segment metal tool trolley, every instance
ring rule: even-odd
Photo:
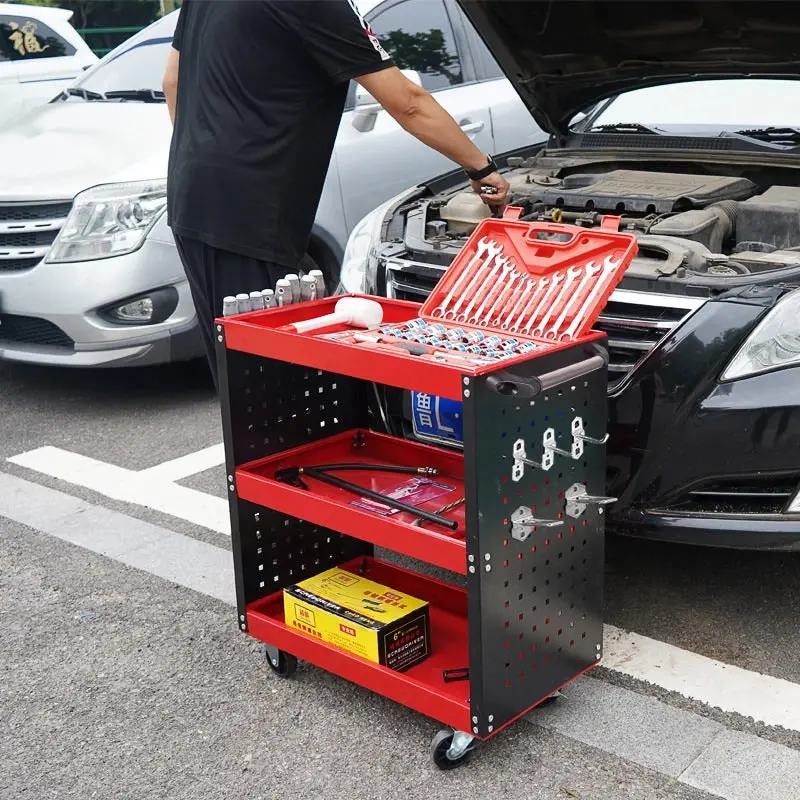
[[[342,299],[336,297],[218,319],[216,326],[239,628],[267,645],[268,662],[277,675],[290,676],[301,658],[450,726],[433,737],[432,758],[442,770],[462,764],[476,744],[491,737],[602,659],[604,542],[605,467],[607,359],[604,335],[590,328],[636,251],[634,237],[617,232],[618,218],[607,218],[599,229],[518,221],[512,208],[503,219],[484,219],[424,305],[388,299],[369,298],[380,305],[381,325],[367,332],[341,323],[298,334],[294,324],[333,312]],[[282,589],[336,566],[429,602],[431,654],[404,672],[392,670],[330,645],[285,621]],[[376,387],[383,385],[463,402],[463,448],[446,448],[391,435],[375,407]],[[398,478],[392,466],[437,477],[455,489],[446,496],[381,515],[358,499],[352,484],[363,487],[363,498],[383,498]],[[375,557],[375,545],[464,576],[463,586],[452,585]]]

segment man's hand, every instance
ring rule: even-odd
[[[498,173],[493,173],[478,181],[471,181],[472,188],[481,198],[485,204],[502,211],[508,203],[508,194],[510,187],[508,182],[503,176]]]

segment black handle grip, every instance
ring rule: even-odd
[[[521,376],[508,371],[501,371],[493,374],[487,378],[487,386],[498,394],[526,399],[535,397],[543,391],[566,382],[580,378],[596,370],[607,367],[607,359],[602,355],[595,355],[586,359],[538,376]]]

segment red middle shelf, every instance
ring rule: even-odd
[[[236,470],[236,484],[239,498],[316,524],[460,574],[466,574],[464,504],[443,516],[458,522],[458,528],[454,531],[427,521],[421,526],[414,525],[415,517],[402,511],[387,517],[352,504],[360,498],[350,492],[303,475],[308,490],[275,480],[276,472],[285,468],[335,463],[364,463],[364,470],[330,473],[372,491],[385,492],[413,476],[371,470],[369,465],[380,464],[436,468],[440,474],[431,480],[454,487],[452,491],[420,505],[427,512],[464,497],[464,464],[462,454],[363,430],[350,430],[308,445],[245,464]]]

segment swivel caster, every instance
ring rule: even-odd
[[[462,765],[468,761],[470,753],[476,746],[474,737],[463,732],[443,729],[434,736],[431,742],[431,756],[434,763],[440,770],[451,770]]]
[[[290,654],[267,645],[266,652],[266,660],[269,667],[276,675],[286,678],[293,676],[297,670],[298,662],[297,658]]]
[[[560,698],[564,696],[560,691],[556,691],[556,692],[544,699],[537,707],[539,708],[543,708],[550,705]]]

